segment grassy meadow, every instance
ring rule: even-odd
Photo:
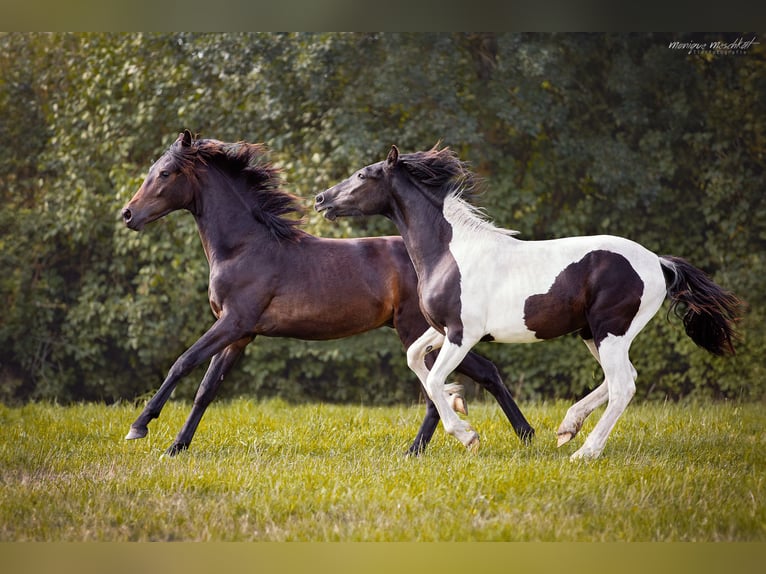
[[[278,399],[260,402],[242,399],[212,404],[189,451],[175,458],[161,456],[185,420],[190,404],[171,400],[144,440],[122,440],[141,407],[130,406],[28,404],[22,407],[0,407],[0,541],[704,541],[766,541],[766,414],[761,403],[631,404],[611,436],[600,460],[573,463],[568,460],[602,412],[593,413],[579,437],[557,450],[555,431],[569,404],[560,402],[521,405],[538,434],[532,446],[522,446],[494,402],[471,403],[470,419],[483,440],[478,454],[468,453],[439,427],[426,454],[418,458],[402,456],[422,420],[422,406],[376,407],[318,404],[292,405]]]

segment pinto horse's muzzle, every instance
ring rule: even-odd
[[[325,218],[331,221],[335,220],[337,216],[331,199],[328,200],[326,192],[318,194],[315,198],[315,202],[314,207],[317,212],[322,213]]]

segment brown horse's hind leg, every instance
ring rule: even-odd
[[[195,397],[191,412],[184,425],[171,446],[167,449],[166,455],[173,456],[188,448],[199,424],[207,408],[213,400],[226,375],[239,357],[246,346],[252,341],[252,337],[247,337],[229,346],[213,357]]]

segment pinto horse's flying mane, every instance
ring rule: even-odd
[[[429,150],[399,155],[400,163],[414,180],[432,189],[433,193],[447,195],[458,195],[469,201],[478,191],[479,177],[471,171],[468,164],[459,159],[455,153],[447,147],[438,150],[439,143]]]
[[[167,150],[175,159],[182,173],[192,181],[198,182],[199,178],[198,167],[203,166],[214,165],[224,173],[234,177],[243,177],[247,185],[246,192],[239,196],[247,204],[256,220],[265,225],[277,239],[297,240],[304,232],[297,227],[303,223],[303,218],[295,219],[284,217],[293,214],[303,216],[303,209],[299,206],[297,197],[281,189],[282,181],[280,171],[266,159],[267,149],[264,145],[245,142],[228,143],[212,139],[195,139],[191,142],[191,135],[188,131],[191,144],[187,145],[182,141],[178,141]]]
[[[469,164],[459,159],[455,153],[447,147],[438,150],[439,142],[431,150],[399,155],[399,161],[411,178],[427,187],[436,195],[442,196],[442,207],[444,214],[465,228],[477,231],[487,231],[509,235],[517,235],[517,231],[504,229],[496,226],[490,221],[482,208],[473,203],[481,192],[481,179],[469,168]]]

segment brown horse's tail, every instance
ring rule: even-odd
[[[680,257],[662,256],[660,260],[666,280],[668,296],[671,302],[670,310],[682,319],[687,335],[699,346],[716,355],[735,354],[733,342],[738,336],[735,325],[739,318],[738,313],[743,302],[732,293],[725,290],[712,281],[705,273]]]

